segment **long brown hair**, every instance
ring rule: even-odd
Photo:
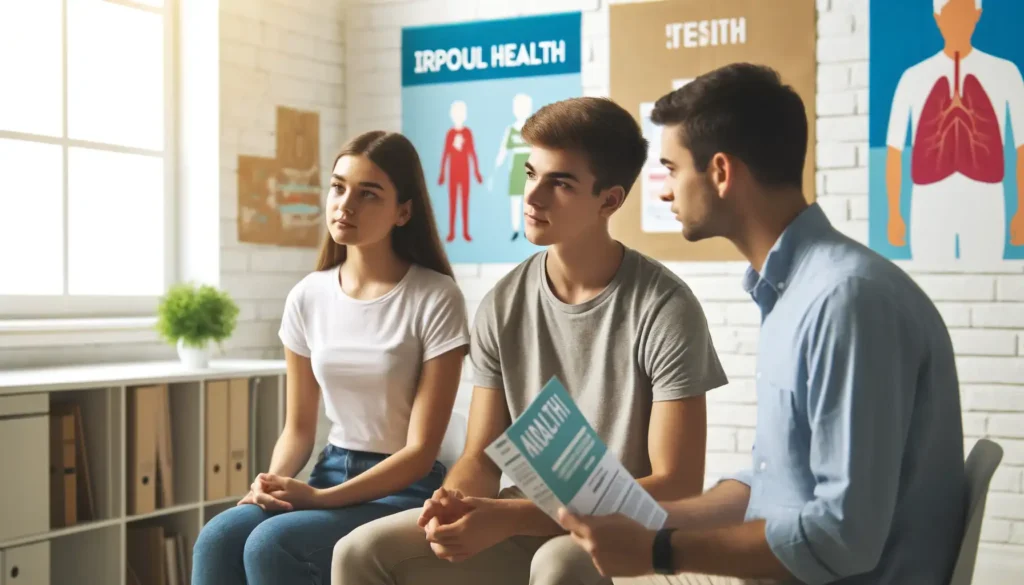
[[[334,164],[344,156],[365,156],[382,170],[396,187],[398,204],[412,201],[411,218],[403,225],[392,228],[391,241],[393,249],[400,258],[454,278],[454,274],[439,237],[420,158],[413,144],[403,134],[380,131],[372,131],[360,135],[348,142],[336,156]],[[348,255],[346,246],[336,243],[328,232],[321,248],[317,264],[317,271],[333,268],[343,263]]]

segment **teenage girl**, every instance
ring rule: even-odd
[[[357,526],[402,510],[421,507],[441,485],[446,469],[436,461],[452,410],[469,338],[465,303],[440,242],[418,153],[403,135],[377,131],[353,139],[337,156],[325,209],[328,232],[315,270],[298,283],[287,296],[279,335],[284,345],[287,367],[287,418],[266,473],[260,473],[238,505],[218,515],[203,527],[194,548],[192,585],[236,585],[329,583],[332,551],[336,542]],[[331,426],[328,444],[320,454],[307,483],[293,477],[304,468],[313,450],[321,394]]]

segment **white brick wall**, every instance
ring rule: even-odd
[[[968,449],[978,437],[990,437],[1001,443],[1007,454],[994,480],[982,537],[985,542],[978,563],[978,580],[987,583],[1021,583],[1024,575],[1024,399],[1024,274],[913,274],[937,304],[951,329],[963,383],[964,419]],[[571,0],[532,2],[501,0],[350,0],[347,18],[348,108],[347,125],[351,134],[374,128],[400,130],[400,71],[399,56],[400,26],[486,18],[497,18],[575,9],[584,10],[584,94],[608,95],[608,0]],[[817,0],[818,13],[817,192],[822,207],[839,228],[865,242],[867,231],[867,182],[868,0]],[[758,331],[757,311],[738,286],[742,263],[672,264],[701,297],[717,345],[732,382],[709,396],[708,480],[746,464],[752,443],[756,409],[751,384]],[[456,270],[472,311],[481,297],[510,267],[503,265],[459,265]]]
[[[320,137],[322,180],[326,185],[334,154],[344,140],[345,96],[344,2],[338,0],[221,0],[220,26],[221,100],[221,284],[242,306],[238,331],[225,345],[233,356],[279,358],[282,350],[276,335],[285,296],[293,285],[315,266],[317,250],[238,243],[237,237],[237,156],[244,155],[275,156],[276,109],[278,105],[320,111]]]

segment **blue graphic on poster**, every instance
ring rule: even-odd
[[[440,234],[452,263],[516,263],[542,249],[530,243],[523,234],[524,195],[526,182],[525,165],[530,149],[522,140],[521,130],[526,119],[545,104],[581,95],[581,13],[574,13],[408,28],[402,30],[402,132],[415,144],[421,157]]]
[[[983,0],[948,0],[902,0],[898,2],[870,2],[869,191],[869,246],[893,260],[912,260],[915,264],[973,269],[1024,258],[1024,79],[1024,46],[1019,39],[1024,19],[1024,3],[1019,0]]]

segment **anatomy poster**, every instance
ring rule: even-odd
[[[802,97],[808,117],[809,137],[804,174],[804,191],[809,201],[814,199],[816,32],[814,3],[806,0],[675,0],[659,2],[610,4],[610,96],[636,116],[650,145],[646,164],[622,208],[612,216],[611,229],[617,239],[656,258],[668,261],[711,261],[738,260],[742,257],[728,241],[718,238],[690,243],[681,237],[682,227],[670,211],[670,203],[660,200],[668,170],[660,163],[662,128],[651,123],[650,114],[655,101],[666,94],[684,86],[698,75],[729,63],[742,61],[762,63],[773,67]]]
[[[1024,260],[1024,85],[1021,70],[1024,65],[1024,45],[1019,38],[1024,16],[1024,2],[1017,0],[907,0],[899,2],[871,2],[870,24],[869,237],[870,246],[891,259],[908,260],[921,267],[985,270],[1008,260]]]
[[[238,160],[238,240],[244,242],[300,247],[317,247],[320,243],[321,227],[324,223],[321,204],[322,193],[319,164],[319,115],[315,112],[306,112],[280,106],[277,110],[276,147],[276,158],[239,155]]]
[[[525,120],[544,104],[581,95],[581,14],[576,13],[409,28],[402,30],[402,131],[417,148],[423,164],[440,235],[452,263],[516,263],[540,249],[527,241],[523,232],[523,201],[526,183],[525,163],[530,151],[520,135]]]

